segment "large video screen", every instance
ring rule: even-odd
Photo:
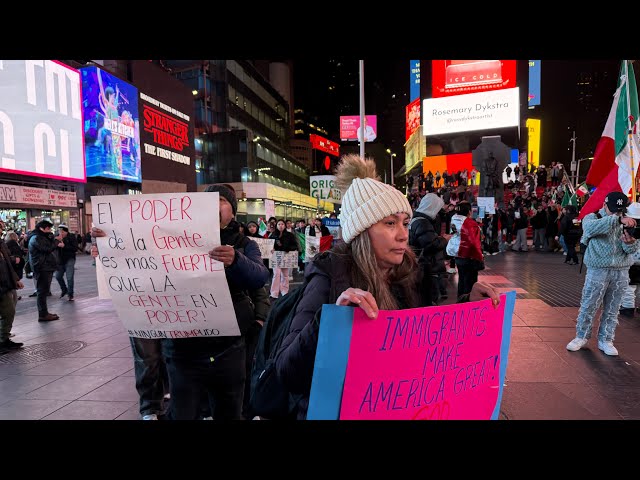
[[[423,128],[423,132],[425,136],[509,127],[519,126],[519,88],[508,89],[453,96],[449,97],[424,99],[421,113]]]
[[[83,103],[86,170],[88,177],[102,177],[141,183],[141,161],[138,104],[138,90],[130,84],[96,67],[81,68],[82,84],[82,99]]]
[[[458,95],[516,87],[516,60],[432,60],[432,97],[435,98]]]
[[[0,171],[80,182],[86,182],[84,159],[80,81],[80,72],[62,63],[50,60],[0,60]]]

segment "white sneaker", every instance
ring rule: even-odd
[[[618,351],[614,346],[612,341],[598,341],[598,348],[602,351],[607,355],[612,356],[618,356]]]
[[[448,268],[447,271],[447,273],[451,274],[455,274],[456,273],[456,269],[454,268]]]
[[[566,349],[570,351],[577,351],[579,350],[588,343],[588,339],[576,337],[568,344],[567,343]]]
[[[142,420],[158,420],[158,418],[156,414],[147,414],[149,415],[144,415],[142,418]]]
[[[207,420],[212,421],[213,419],[213,417],[211,416],[206,416],[208,417],[203,417],[202,421],[203,420]]]
[[[567,254],[567,252],[563,252],[563,256],[566,256]]]
[[[169,400],[170,398],[170,393],[166,393],[163,398],[166,400]]]

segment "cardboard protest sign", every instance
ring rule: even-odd
[[[515,290],[502,295],[499,307],[494,310],[490,300],[441,306],[393,311],[381,311],[375,320],[368,319],[362,309],[329,305],[323,306],[307,419],[392,419],[399,420],[498,419],[510,341],[511,323],[515,301]]]
[[[486,213],[489,214],[495,214],[495,197],[477,197],[477,203],[478,207],[484,207]]]
[[[283,252],[285,251],[274,251],[270,258],[270,268],[298,268],[298,251]]]
[[[275,241],[274,239],[267,239],[255,237],[248,237],[253,241],[257,243],[260,249],[261,253],[261,257],[264,259],[270,259],[272,255],[272,251],[274,247]]]
[[[222,263],[210,258],[208,252],[220,244],[219,209],[219,194],[215,192],[192,193],[92,196],[93,216],[95,226],[103,230],[108,236],[96,238],[99,251],[96,263],[104,273],[109,295],[130,337],[144,338],[180,338],[210,336],[234,336],[240,333]]]

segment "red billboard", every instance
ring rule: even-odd
[[[406,141],[408,141],[410,137],[420,126],[420,98],[416,98],[413,102],[406,106]]]
[[[432,97],[435,98],[516,87],[516,60],[432,60]]]
[[[318,135],[314,134],[310,134],[310,141],[313,149],[319,150],[333,155],[335,156],[339,156],[339,146],[338,144]]]

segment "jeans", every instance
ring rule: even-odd
[[[567,252],[568,251],[568,247],[565,241],[564,236],[565,235],[560,235],[559,238],[559,242],[563,250],[563,251]],[[575,243],[574,245],[574,251],[575,249]]]
[[[169,417],[175,420],[196,420],[200,418],[202,394],[208,395],[214,420],[242,420],[242,411],[246,371],[246,347],[243,337],[238,337],[237,341],[223,351],[211,356],[196,353],[192,356],[174,356],[167,350],[166,362],[170,381],[171,399]]]
[[[15,310],[17,295],[16,290],[10,290],[0,295],[0,343],[10,338],[9,337],[15,316]]]
[[[518,229],[516,238],[515,242],[512,246],[512,250],[520,250],[524,252],[528,251],[527,239],[526,235],[528,230],[525,228],[523,229]]]
[[[576,328],[576,337],[590,339],[592,330],[592,325],[598,309],[602,305],[602,311],[598,333],[598,341],[613,341],[615,336],[615,330],[618,323],[618,314],[624,292],[629,282],[629,276],[628,269],[617,270],[588,267],[582,294],[581,306],[579,311]]]
[[[74,278],[76,257],[68,259],[64,264],[60,264],[56,272],[55,277],[59,284],[61,289],[62,293],[68,293],[69,297],[74,297]],[[66,285],[64,278],[66,272]]]
[[[534,229],[534,246],[535,250],[539,250],[538,249],[542,250],[547,248],[547,241],[545,236],[546,228],[542,227],[544,228]]]
[[[37,305],[39,317],[44,317],[49,314],[47,304],[47,296],[50,290],[51,283],[53,278],[53,271],[39,271],[34,273],[34,278],[36,286],[37,298]]]
[[[134,360],[134,371],[135,375],[136,389],[139,395],[139,404],[141,416],[152,414],[160,415],[164,413],[163,403],[165,394],[169,392],[169,379],[167,370],[162,351],[162,341],[158,339],[151,339],[130,337],[130,341]]]

